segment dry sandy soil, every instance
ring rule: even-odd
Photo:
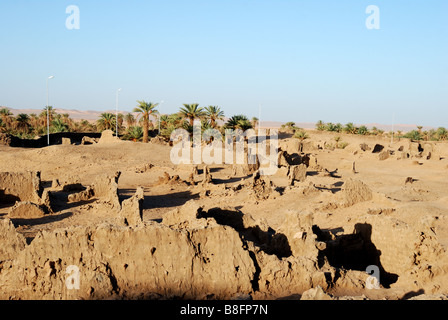
[[[444,143],[413,143],[408,140],[391,142],[383,138],[340,135],[343,141],[349,143],[345,149],[331,148],[335,143],[334,134],[309,131],[310,138],[301,143],[285,134],[278,145],[286,154],[277,173],[269,178],[256,176],[254,168],[241,168],[235,172],[231,165],[210,165],[211,182],[203,181],[204,166],[174,166],[169,159],[171,146],[161,143],[141,143],[110,141],[88,145],[57,145],[39,149],[25,149],[0,146],[0,240],[0,299],[226,299],[238,298],[271,299],[445,299],[448,292],[448,261],[446,251],[448,243],[448,194],[448,145]],[[369,288],[367,266],[378,266],[380,288]],[[79,268],[79,288],[67,286],[68,265]],[[306,176],[290,178],[288,172],[306,170]],[[373,149],[377,143],[385,148],[379,152]]]

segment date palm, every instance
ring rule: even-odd
[[[199,107],[199,104],[185,104],[183,105],[185,106],[180,109],[180,114],[185,118],[189,119],[189,123],[191,127],[192,126],[194,125],[194,119],[197,118],[202,118],[205,114],[204,109]]]
[[[224,112],[217,106],[209,106],[205,108],[205,116],[207,116],[210,121],[210,124],[211,128],[216,128],[216,121],[218,120],[222,120],[224,117]]]
[[[258,126],[259,122],[259,119],[256,117],[252,117],[251,122],[254,129]]]
[[[47,108],[46,106],[40,114],[39,117],[42,125],[46,127],[47,125],[47,111],[48,113],[49,123],[51,124],[53,120],[56,115],[56,113],[52,106],[48,106]]]
[[[129,113],[124,116],[124,119],[127,125],[128,129],[135,125],[136,121],[134,115],[131,113]]]
[[[435,135],[436,135],[438,140],[444,140],[448,139],[448,133],[447,129],[443,127],[439,127],[436,132]]]
[[[245,119],[238,120],[236,128],[245,131],[252,128],[253,127],[251,122],[249,120]]]
[[[352,134],[356,134],[358,130],[352,122],[345,124],[344,131],[347,133]]]
[[[63,119],[57,118],[52,121],[53,132],[57,133],[60,132],[68,132],[69,130],[69,126]]]
[[[104,130],[112,130],[114,127],[115,129],[115,124],[116,118],[114,114],[110,113],[102,113],[100,118],[97,122],[98,127],[99,127]]]
[[[152,104],[154,103],[143,101],[137,101],[138,105],[138,106],[134,108],[133,112],[138,112],[143,118],[143,143],[148,143],[149,117],[149,115],[155,114],[159,112],[155,109],[158,105],[158,103]]]
[[[6,128],[7,127],[11,124],[11,118],[13,114],[11,112],[8,108],[4,108],[0,109],[0,117],[2,121]]]
[[[15,119],[13,127],[18,131],[20,131],[26,133],[28,133],[28,130],[30,126],[29,121],[30,119],[28,115],[26,114],[21,113],[20,115],[19,113]]]
[[[138,126],[130,126],[125,136],[125,138],[129,139],[135,142],[139,141],[143,136],[143,131],[142,127]]]
[[[319,120],[316,124],[316,129],[319,131],[324,131],[326,127],[326,124],[321,120]]]
[[[248,122],[250,123],[247,117],[243,115],[235,115],[228,119],[228,120],[225,125],[225,128],[228,129],[236,129],[241,128],[240,124],[242,123],[244,124]]]

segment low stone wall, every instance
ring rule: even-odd
[[[17,137],[4,133],[0,133],[0,145],[7,145],[12,147],[29,148],[40,148],[48,146],[48,140],[47,135],[42,136],[37,139],[21,139]],[[69,138],[72,144],[81,144],[83,137],[86,136],[90,138],[100,138],[102,133],[81,133],[63,132],[61,133],[56,133],[50,134],[50,145],[55,145],[62,144],[63,138]]]

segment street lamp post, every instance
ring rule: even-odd
[[[392,127],[392,131],[391,144],[393,144],[394,140],[394,134],[395,118],[395,112],[393,115]]]
[[[119,93],[122,89],[121,88],[117,90],[116,95],[116,136],[118,139],[118,97]]]
[[[49,128],[50,127],[49,122],[49,88],[49,80],[54,78],[54,76],[49,76],[51,77],[48,77],[46,82],[47,94],[47,105],[46,109],[47,117],[47,141],[48,145],[50,145]]]
[[[158,118],[158,135],[160,135],[160,124],[161,120],[160,122],[161,113],[159,111]],[[162,100],[160,104],[161,105],[165,102]]]

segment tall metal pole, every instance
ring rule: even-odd
[[[158,118],[158,135],[160,135],[160,120],[161,114],[159,111]],[[162,100],[161,103],[161,105],[165,102]]]
[[[122,89],[121,88],[117,90],[116,95],[116,137],[118,137],[118,95],[119,93]]]
[[[49,107],[48,109],[49,103],[49,88],[48,81],[49,83],[49,79],[48,77],[46,81],[47,95],[47,102],[46,106],[47,120],[47,142],[48,146],[50,145],[49,130]]]
[[[395,118],[395,114],[394,112],[393,116],[392,131],[391,144],[393,144],[394,138],[394,128]]]
[[[49,76],[46,81],[47,97],[47,105],[46,109],[47,117],[47,142],[48,146],[50,145],[49,126],[50,128],[49,121],[50,117],[49,116],[49,80],[54,78],[54,76]]]

